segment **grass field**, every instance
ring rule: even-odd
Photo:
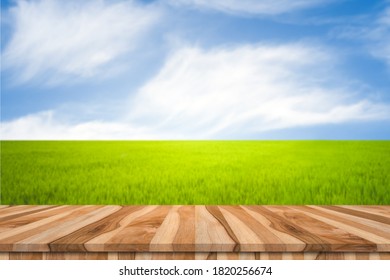
[[[390,204],[390,141],[1,141],[1,204],[375,204],[386,205]]]

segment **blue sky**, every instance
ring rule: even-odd
[[[26,1],[2,1],[1,38],[1,139],[390,139],[390,1],[326,0],[207,0],[105,1],[101,0],[75,1],[46,0]]]

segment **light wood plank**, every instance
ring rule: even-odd
[[[265,258],[301,259],[306,258],[342,258],[352,259],[359,251],[366,254],[381,252],[381,258],[390,252],[390,219],[387,214],[389,206],[216,206],[179,206],[101,206],[97,205],[83,206],[48,206],[12,206],[0,208],[0,252],[8,252],[42,253],[43,258],[50,253],[82,253],[88,256],[87,252],[106,253],[107,258],[119,258],[118,253],[137,253],[129,257],[140,258],[203,258],[207,259],[230,258],[260,258],[262,253]],[[194,252],[205,253],[197,256]],[[357,258],[369,256],[356,255]]]
[[[156,206],[145,206],[127,215],[122,219],[119,222],[116,226],[115,229],[103,233],[95,237],[84,243],[84,246],[87,251],[104,251],[105,249],[105,243],[109,241],[110,239],[121,231],[129,224],[136,219],[152,211],[158,207]]]
[[[4,222],[23,216],[36,213],[39,212],[44,211],[51,208],[58,207],[56,206],[12,206],[4,209],[0,211],[0,222]]]
[[[195,253],[191,252],[182,252],[178,253],[170,252],[165,253],[159,252],[134,252],[126,253],[122,252],[116,253],[99,253],[83,252],[79,253],[71,252],[66,253],[54,252],[41,253],[37,252],[13,252],[11,253],[0,253],[0,260],[74,260],[161,260],[246,260],[390,260],[390,253],[375,253],[331,252],[271,252],[249,253],[225,252],[213,252],[205,253],[199,252]]]
[[[229,233],[224,225],[220,223],[216,217],[209,212],[210,207],[206,209],[206,206],[196,206],[195,211],[196,222],[195,235],[195,248],[197,252],[220,251],[237,251],[237,245],[239,241],[235,235],[231,231],[229,235]],[[218,209],[218,213],[215,215],[222,216],[222,215]],[[226,219],[224,224],[227,224]]]
[[[57,251],[61,252],[68,251],[86,251],[84,244],[89,241],[104,234],[112,234],[112,232],[120,228],[122,223],[126,223],[126,220],[122,221],[129,215],[144,208],[144,206],[126,206],[121,208],[117,211],[104,218],[88,225],[82,228],[54,241],[50,245],[51,251]]]
[[[240,251],[266,251],[266,246],[265,241],[261,239],[262,236],[265,240],[267,237],[267,233],[261,234],[260,230],[253,228],[253,223],[249,223],[246,216],[242,215],[243,220],[242,220],[223,208],[224,207],[220,207],[220,210],[231,230],[234,234],[238,241],[237,243],[240,244]],[[235,211],[235,215],[240,215],[239,211]],[[229,209],[233,212],[235,210]],[[251,222],[255,221],[253,218]],[[248,226],[252,224],[252,227]]]
[[[377,215],[383,216],[389,218],[390,218],[390,206],[378,206],[366,205],[368,206],[362,205],[357,206],[345,205],[338,205],[339,207],[346,208],[354,210],[362,210],[362,211]]]
[[[299,209],[295,207],[296,209],[313,214],[315,214],[337,221],[347,224],[354,227],[362,229],[368,233],[371,233],[385,238],[390,240],[390,228],[388,225],[358,217],[345,214],[341,212],[336,212],[320,206],[309,206],[305,207],[300,207]]]
[[[54,215],[63,213],[63,211],[71,210],[75,207],[69,206],[59,206],[55,207],[42,208],[38,210],[26,212],[16,215],[8,216],[7,219],[0,221],[0,229],[4,231],[22,226],[36,222],[46,218],[48,218]]]
[[[117,206],[104,206],[97,209],[89,213],[84,214],[74,218],[69,221],[64,222],[46,230],[40,234],[37,234],[19,241],[14,244],[14,251],[24,251],[33,250],[46,251],[50,251],[49,244],[55,240],[60,238],[89,224],[99,220],[111,214],[116,212],[121,207]]]
[[[9,260],[9,252],[0,252],[0,260]]]
[[[334,225],[323,218],[319,219],[308,212],[302,211],[302,207],[291,207],[271,206],[272,210],[282,216],[290,220],[295,224],[307,230],[309,230],[314,234],[319,237],[321,241],[317,244],[323,247],[325,249],[321,251],[359,251],[376,250],[377,248],[375,242],[371,242],[356,234]]]
[[[326,218],[322,216],[306,212],[305,213],[306,215],[314,218],[328,224],[340,229],[353,235],[358,236],[372,243],[370,244],[362,245],[354,244],[351,249],[348,243],[346,248],[343,250],[347,251],[390,251],[390,245],[389,240],[380,236],[376,235],[372,233],[368,234],[366,231],[356,227],[348,225],[344,223],[336,221],[332,219]]]
[[[150,244],[149,244],[156,232],[158,227],[160,227],[168,213],[171,207],[172,206],[159,206],[148,212],[145,215],[137,217],[128,224],[113,235],[106,237],[107,238],[103,245],[103,250],[114,251],[149,251]],[[96,241],[96,238],[86,243],[86,246],[89,246],[88,249],[92,250],[90,246]],[[93,250],[97,250],[94,247]]]
[[[302,250],[309,251],[317,251],[330,250],[329,246],[325,246],[324,241],[319,237],[311,232],[312,231],[301,227],[282,215],[279,215],[271,208],[263,206],[247,206],[247,208],[262,215],[271,221],[271,226],[276,230],[282,233],[288,234],[297,239],[301,240],[306,246]],[[288,247],[288,250],[293,251],[296,247],[294,243],[292,247]]]
[[[173,206],[166,218],[156,232],[150,243],[150,251],[195,251],[195,206]]]
[[[353,216],[360,217],[365,219],[374,221],[390,225],[390,220],[388,217],[384,217],[380,215],[373,214],[368,212],[355,209],[346,208],[337,206],[322,206],[325,208],[329,209],[333,211],[340,212]]]
[[[18,227],[7,230],[0,232],[0,250],[5,250],[12,251],[15,243],[25,238],[32,236],[36,234],[41,234],[42,231],[56,225],[65,219],[72,218],[71,215],[77,211],[81,211],[88,212],[90,208],[86,207],[79,206],[77,207],[73,207],[63,211],[60,213],[44,219],[40,220]]]
[[[255,213],[251,215],[241,207],[237,206],[220,206],[221,210],[227,210],[231,215],[231,219],[232,221],[231,226],[238,236],[237,230],[240,234],[241,238],[239,236],[242,251],[257,251],[261,250],[272,251],[286,251],[286,246],[279,236],[273,229],[268,226],[264,225],[254,218]],[[250,239],[245,242],[242,241],[247,238],[248,235],[241,230],[247,228],[246,231],[250,231],[256,235],[256,239],[261,239],[258,243],[255,239],[251,240]],[[243,223],[245,225],[241,226],[237,222]]]
[[[263,225],[271,232],[276,236],[277,236],[280,241],[281,245],[283,245],[282,250],[294,252],[295,251],[302,251],[305,249],[306,243],[305,243],[299,239],[288,233],[282,231],[276,230],[272,220],[256,212],[245,206],[243,206],[243,209],[256,220]]]

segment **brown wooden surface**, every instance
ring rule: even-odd
[[[91,206],[0,206],[0,252],[59,252],[90,252],[103,253],[159,252],[179,254],[183,252],[205,254],[211,257],[215,251],[221,256],[225,253],[240,253],[249,252],[267,254],[281,253],[284,258],[293,252],[308,252],[329,254],[334,253],[361,253],[390,252],[390,206],[200,206]],[[103,255],[96,254],[96,259]]]
[[[246,252],[235,253],[229,252],[211,252],[207,253],[203,252],[121,252],[97,252],[95,253],[87,252],[12,252],[8,253],[0,253],[0,261],[3,260],[390,260],[390,253],[381,252],[379,253],[364,253],[342,252],[283,252],[260,252],[256,253]]]

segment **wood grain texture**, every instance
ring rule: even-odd
[[[315,258],[308,253],[316,254],[316,258],[326,258],[330,256],[337,258],[354,257],[346,254],[364,253],[369,255],[358,255],[373,258],[373,253],[382,253],[386,254],[390,252],[390,206],[210,206],[199,205],[195,206],[157,206],[119,206],[115,205],[105,206],[100,205],[74,206],[4,206],[0,208],[0,253],[18,252],[29,253],[48,253],[52,254],[75,253],[81,254],[94,253],[106,253],[105,258],[118,259],[120,252],[141,258],[154,258],[165,255],[168,260],[173,253],[178,258],[190,258],[186,253],[198,253],[190,257],[203,259],[222,258],[247,258],[251,259],[266,258]],[[258,256],[252,254],[242,255],[244,253],[262,254]],[[90,255],[100,258],[104,255]]]
[[[7,252],[0,252],[0,260],[9,260],[9,253]]]
[[[102,252],[98,253],[86,252],[75,253],[75,252],[62,253],[56,252],[13,252],[9,253],[0,253],[0,261],[3,260],[390,260],[390,253],[379,253],[323,252],[262,252],[257,253],[243,252],[211,252],[207,253],[203,252],[127,252],[129,253],[121,252]]]
[[[237,244],[238,240],[232,233],[225,229],[224,225],[212,214],[214,209],[209,207],[207,210],[206,206],[197,206],[195,209],[195,251],[199,252],[228,251],[237,251]],[[211,210],[211,214],[209,211]]]
[[[273,206],[275,207],[266,207],[272,211],[275,212],[289,220],[296,225],[310,232],[319,238],[316,243],[308,244],[307,245],[314,249],[317,244],[321,246],[320,251],[361,251],[365,252],[370,251],[376,251],[376,244],[367,240],[361,236],[355,235],[333,224],[324,221],[324,219],[320,219],[313,216],[308,209],[300,207],[300,209],[289,207]]]
[[[121,227],[121,221],[133,213],[143,208],[142,206],[125,206],[120,209],[109,216],[88,225],[82,228],[56,240],[51,243],[50,244],[51,251],[57,251],[61,252],[72,251],[87,251],[83,244],[90,240],[106,233],[112,232],[116,230]]]
[[[390,218],[390,211],[389,207],[376,206],[370,205],[353,206],[349,205],[343,205],[338,207],[345,208],[354,210],[358,210],[382,216],[389,218]]]

